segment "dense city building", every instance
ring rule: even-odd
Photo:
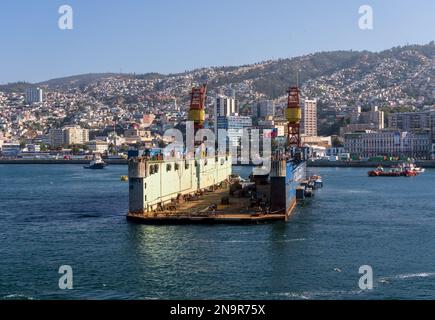
[[[77,125],[88,128],[91,140],[109,140],[114,153],[122,152],[133,145],[157,147],[163,145],[163,133],[168,129],[180,126],[187,117],[186,108],[192,86],[201,84],[205,79],[212,85],[208,95],[217,99],[206,99],[206,111],[205,126],[217,130],[218,116],[226,117],[240,115],[248,115],[250,106],[254,127],[263,130],[275,129],[278,136],[286,135],[287,123],[276,120],[284,117],[284,107],[287,102],[284,90],[274,90],[282,81],[275,76],[276,67],[282,63],[269,61],[230,69],[206,68],[184,73],[164,76],[143,77],[132,75],[103,75],[96,80],[71,82],[64,87],[51,85],[42,87],[30,85],[29,91],[13,85],[6,90],[0,89],[0,144],[20,141],[23,151],[25,144],[40,145],[44,151],[57,151],[68,142],[82,142],[88,140],[73,136],[65,137],[62,127],[66,125]],[[318,119],[302,117],[301,126],[305,141],[312,144],[316,141],[307,140],[308,136],[320,134],[330,135],[350,133],[367,130],[378,131],[384,128],[383,113],[376,106],[381,106],[392,115],[388,125],[401,131],[411,132],[422,129],[430,129],[435,142],[434,115],[429,119],[427,115],[433,104],[433,87],[430,75],[432,60],[417,53],[419,65],[411,65],[399,55],[393,60],[380,57],[385,63],[362,78],[360,72],[347,73],[346,69],[304,81],[301,85],[303,97],[316,97]],[[397,109],[418,111],[409,115],[393,114]],[[419,89],[419,95],[409,95],[408,84]],[[415,55],[415,51],[403,48],[404,56]],[[310,121],[319,125],[317,132],[309,126]],[[139,129],[131,129],[133,123],[139,124]],[[378,79],[383,80],[380,87]],[[258,81],[260,74],[263,81]],[[412,83],[407,81],[412,76]],[[352,80],[343,81],[345,77]]]
[[[340,128],[340,136],[343,137],[348,133],[370,130],[370,131],[374,131],[379,130],[379,126],[377,124],[371,123],[354,123],[346,125]]]
[[[108,142],[99,140],[94,140],[87,142],[86,145],[89,150],[94,153],[106,153],[108,150],[109,145]]]
[[[306,99],[304,102],[304,106],[302,110],[303,115],[302,120],[302,124],[304,129],[303,131],[306,136],[317,136],[318,132],[317,131],[317,101],[315,100],[310,100]]]
[[[275,115],[275,104],[273,101],[269,100],[263,100],[259,102],[258,102],[256,106],[256,111],[254,115],[258,118],[261,119],[266,119],[269,117],[274,117]]]
[[[83,129],[79,126],[67,126],[63,128],[64,138],[64,144],[69,145],[82,145],[86,144],[89,140],[89,130],[87,129]]]
[[[429,131],[409,132],[394,130],[384,130],[382,131],[372,131],[349,133],[345,135],[345,142],[344,144],[345,150],[353,156],[362,157],[368,157],[385,156],[398,157],[405,156],[414,158],[425,159],[431,157],[432,145],[431,137]]]
[[[384,112],[379,110],[378,106],[374,106],[369,109],[370,110],[364,111],[363,112],[361,107],[357,107],[355,111],[355,112],[352,113],[351,118],[351,123],[368,124],[372,124],[376,126],[376,129],[384,129],[385,125],[384,123],[385,121],[384,116],[385,118]]]
[[[350,123],[344,127],[340,128],[340,135],[343,136],[348,133],[359,131],[370,130],[381,130],[385,128],[385,116],[384,112],[379,110],[378,106],[373,106],[367,111],[362,111],[362,107],[357,107],[353,109],[350,113],[349,118]]]
[[[39,88],[31,87],[26,90],[26,103],[29,104],[38,103],[42,103],[43,101],[43,90]]]
[[[214,126],[215,132],[217,135],[218,124],[219,118],[226,117],[239,113],[238,112],[237,100],[233,97],[230,97],[222,95],[217,95],[215,100],[214,109]]]
[[[11,142],[7,143],[2,143],[1,149],[1,153],[2,157],[11,158],[16,157],[19,153],[21,149],[20,147],[20,143],[16,142]]]
[[[89,140],[89,129],[83,129],[79,126],[74,125],[70,125],[64,127],[60,129],[50,129],[50,130],[47,136],[45,136],[43,140],[45,144],[49,145],[53,148],[58,148],[64,145],[82,145],[86,144]]]
[[[53,148],[57,148],[61,147],[64,143],[64,137],[63,130],[61,129],[50,129],[49,133],[47,137],[47,140],[45,140],[45,144],[49,145]]]
[[[222,129],[227,131],[228,140],[232,146],[240,146],[241,142],[241,139],[243,135],[243,130],[247,128],[252,128],[252,118],[247,116],[232,115],[227,117],[219,116],[217,120],[217,130]]]
[[[432,139],[435,140],[435,111],[426,111],[422,112],[415,112],[397,113],[393,113],[389,115],[388,119],[388,123],[389,127],[405,131],[427,130],[431,131]]]
[[[238,113],[237,102],[237,101],[234,97],[230,97],[221,95],[216,96],[215,107],[215,115],[220,116],[229,116],[235,113]]]

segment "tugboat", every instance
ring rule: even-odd
[[[100,155],[95,154],[92,160],[88,166],[84,166],[84,169],[104,169],[107,165],[102,159]]]

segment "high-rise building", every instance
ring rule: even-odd
[[[216,97],[215,110],[215,114],[218,116],[229,116],[233,114],[238,113],[237,106],[237,102],[235,98],[221,95],[220,95]]]
[[[43,91],[42,89],[33,87],[29,87],[26,91],[26,103],[29,104],[38,103],[42,103],[43,101]]]
[[[235,146],[240,146],[241,142],[241,139],[243,135],[243,129],[252,127],[252,118],[247,116],[230,115],[232,116],[219,116],[217,120],[217,129],[223,129],[227,131],[227,135],[230,145]]]
[[[303,113],[303,122],[304,134],[307,136],[317,136],[317,101],[315,100],[310,100],[306,99],[304,103],[304,107],[302,111]]]
[[[256,116],[260,119],[266,119],[269,117],[274,117],[275,115],[275,105],[273,101],[268,100],[264,100],[257,103],[257,112]]]
[[[214,111],[214,121],[215,133],[217,133],[218,125],[218,118],[221,117],[226,117],[237,114],[238,112],[238,108],[237,101],[234,97],[230,97],[222,95],[217,95],[215,100]]]

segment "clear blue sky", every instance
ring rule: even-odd
[[[1,0],[0,5],[0,83],[19,81],[37,82],[57,77],[93,72],[157,72],[167,73],[188,70],[200,67],[247,64],[273,58],[283,58],[321,51],[347,49],[380,51],[394,46],[410,43],[424,44],[434,40],[435,26],[435,0],[303,0],[299,1],[287,0],[93,0]],[[374,30],[364,32],[358,28],[358,7],[365,4],[372,5],[374,12]],[[58,8],[63,4],[70,4],[74,10],[74,29],[65,31],[58,28]]]

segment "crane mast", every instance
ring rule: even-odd
[[[288,96],[288,101],[287,108],[285,114],[288,124],[287,145],[289,149],[294,148],[301,148],[301,138],[300,129],[301,125],[302,113],[300,102],[300,91],[298,87],[290,87],[288,91],[287,90]]]

